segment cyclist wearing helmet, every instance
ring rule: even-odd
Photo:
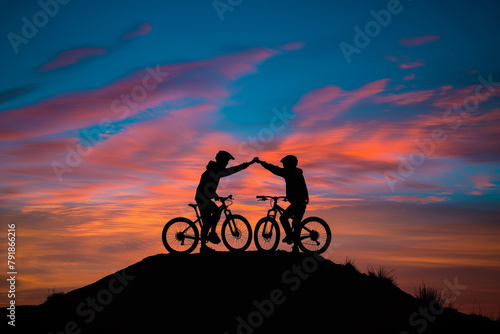
[[[196,192],[195,200],[198,205],[203,223],[201,234],[201,247],[200,252],[213,250],[206,245],[207,240],[217,245],[221,241],[216,232],[216,227],[221,215],[221,211],[212,199],[219,199],[216,191],[221,177],[225,177],[241,171],[257,161],[255,157],[251,162],[243,163],[233,167],[226,168],[229,161],[235,159],[232,155],[225,151],[219,151],[216,156],[214,161],[210,161],[206,167],[206,171],[202,175],[198,186]]]
[[[286,196],[290,204],[281,216],[280,220],[287,236],[282,240],[288,244],[292,244],[294,240],[292,233],[292,229],[289,222],[289,218],[293,218],[293,228],[297,227],[300,223],[306,210],[306,207],[309,202],[308,192],[302,169],[297,168],[298,160],[296,156],[292,155],[288,155],[279,161],[283,164],[283,168],[279,167],[257,159],[257,161],[266,169],[274,174],[284,178],[286,185]]]

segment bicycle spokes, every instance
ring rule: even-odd
[[[312,243],[316,243],[317,246],[321,245],[320,244],[319,240],[320,238],[320,232],[316,231],[318,230],[311,229],[305,226],[304,226],[303,230],[306,232],[301,233],[300,240],[310,239],[311,244]]]
[[[279,228],[277,224],[274,220],[268,219],[262,219],[256,224],[255,237],[255,241],[257,249],[263,251],[271,251],[276,249],[279,243]]]
[[[249,224],[244,217],[237,215],[232,215],[226,221],[223,225],[222,231],[223,241],[227,248],[234,251],[244,250],[248,247],[251,241],[251,228]]]
[[[331,240],[331,234],[329,230],[327,224],[326,227],[323,223],[316,221],[312,220],[305,223],[302,227],[299,238],[302,245],[306,250],[311,252],[318,251],[324,251],[328,246]]]
[[[188,249],[192,246],[196,239],[196,235],[193,229],[192,225],[188,224],[184,222],[176,222],[166,234],[166,238],[169,245],[175,250],[179,252],[183,252],[184,250]]]

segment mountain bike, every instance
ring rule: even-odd
[[[322,219],[317,217],[308,217],[301,222],[298,228],[299,233],[292,230],[295,236],[294,243],[305,253],[311,253],[316,252],[319,254],[323,253],[329,246],[331,242],[332,236],[330,228],[326,222]],[[287,198],[283,196],[255,196],[260,201],[270,200],[271,207],[268,211],[267,216],[259,220],[255,227],[254,236],[255,244],[258,250],[263,251],[273,251],[277,249],[280,239],[280,229],[276,219],[278,212],[281,216],[285,210],[277,204],[279,200],[287,201]]]
[[[167,222],[162,231],[162,239],[164,247],[171,253],[178,253],[189,254],[195,249],[200,239],[200,234],[203,224],[197,204],[187,204],[195,210],[196,219],[194,222],[188,218],[180,217],[174,218]],[[227,197],[219,197],[217,200],[221,202],[219,209],[226,217],[221,228],[222,240],[226,248],[232,251],[244,251],[249,247],[252,237],[252,229],[247,219],[240,215],[233,214],[228,208],[233,202],[233,198],[231,194]]]

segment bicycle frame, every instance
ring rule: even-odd
[[[226,218],[232,214],[231,210],[228,209],[228,204],[227,206],[226,201],[232,199],[232,195],[229,196],[224,198],[220,198],[221,203],[222,203],[218,208],[220,212],[224,214]],[[200,227],[200,230],[203,226],[203,222],[201,217],[201,213],[197,205],[189,205],[195,210],[196,220],[192,223],[196,224],[198,223]]]
[[[229,215],[232,215],[231,211],[228,209],[228,205],[226,204],[226,200],[232,200],[232,195],[231,195],[227,197],[220,198],[220,200],[222,204],[218,206],[219,210],[225,214],[226,220]],[[199,210],[198,206],[193,204],[189,204],[189,206],[193,208],[195,212],[196,218],[196,220],[192,223],[194,223],[196,227],[197,222],[200,227],[200,232],[203,227],[203,222],[201,217],[201,213]],[[181,242],[182,246],[184,243],[184,238],[189,239],[195,239],[191,236],[185,235],[185,232],[190,228],[189,226],[184,230],[179,233],[183,236],[183,240]],[[232,233],[234,233],[235,229],[233,228],[233,224],[229,224],[231,232]]]
[[[268,210],[267,217],[271,218],[276,219],[277,214],[278,212],[281,216],[283,214],[284,210],[282,207],[277,204],[277,200],[276,202],[275,200],[272,208]]]
[[[278,213],[282,215],[285,210],[285,209],[281,207],[278,203],[278,200],[281,199],[287,201],[286,197],[278,196],[263,196],[262,200],[264,200],[268,198],[270,198],[273,202],[272,208],[268,210],[266,218],[271,218],[275,220]],[[282,226],[281,222],[280,223]]]

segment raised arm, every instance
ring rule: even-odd
[[[284,175],[284,169],[274,165],[261,160],[258,160],[258,161],[264,168],[268,170],[272,173],[279,176],[283,177]]]
[[[255,157],[253,160],[249,162],[243,163],[239,165],[227,168],[226,167],[226,171],[227,175],[231,175],[245,169],[252,164],[258,161],[257,157],[256,159]]]

